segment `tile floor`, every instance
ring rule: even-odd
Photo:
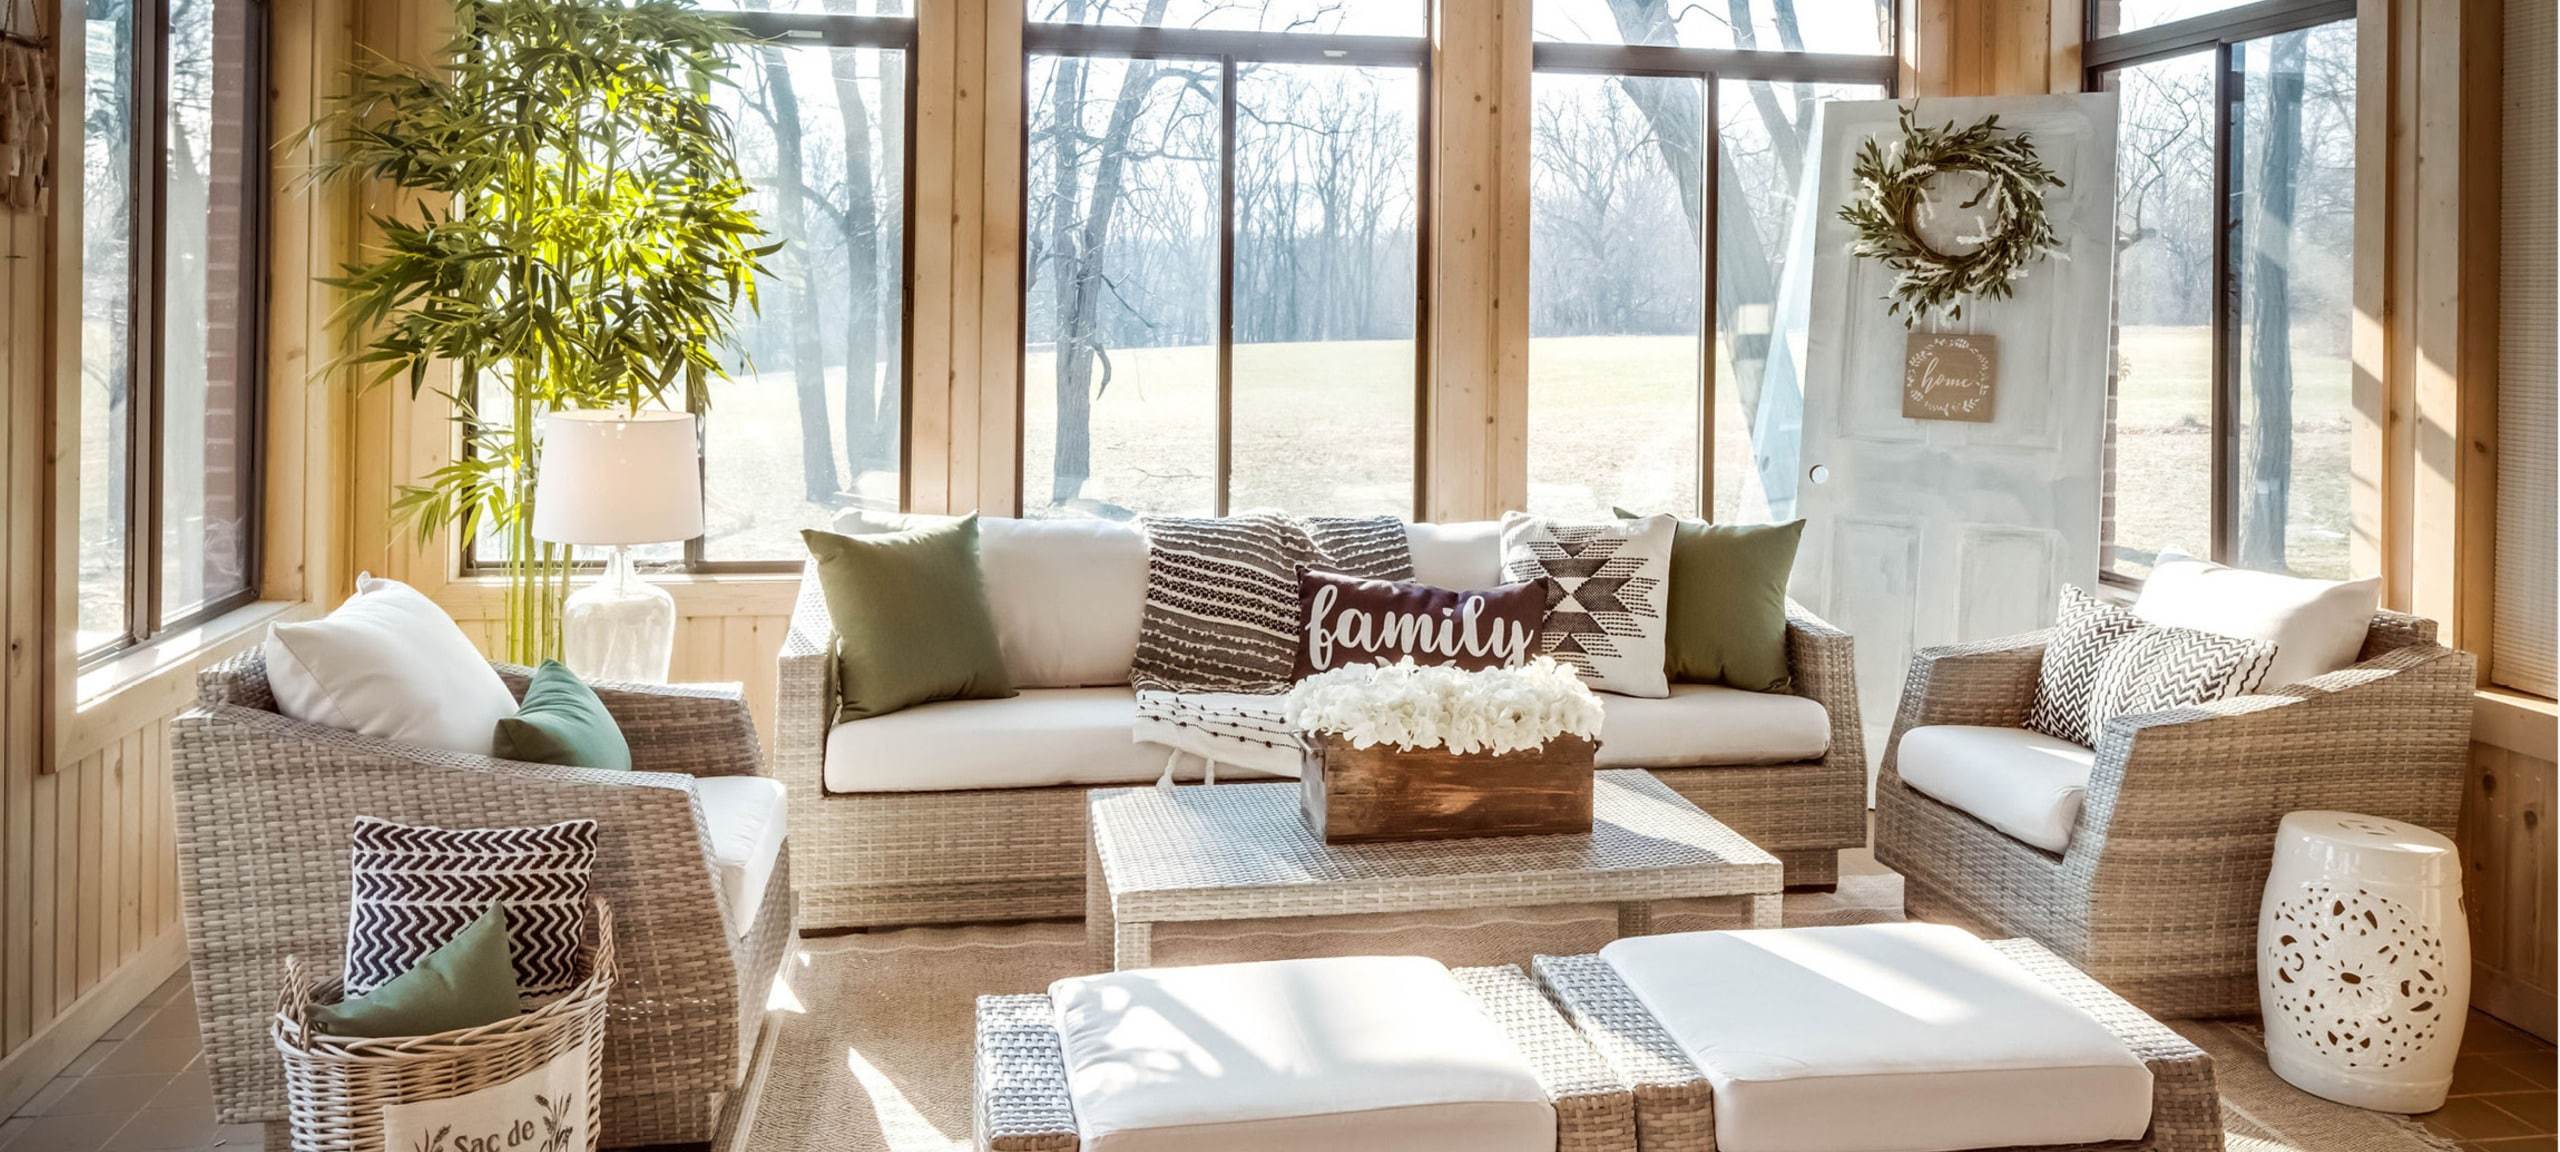
[[[264,1135],[261,1126],[216,1124],[188,986],[182,973],[162,986],[27,1103],[16,1116],[0,1122],[0,1152],[260,1152]],[[2423,1118],[2423,1123],[2469,1152],[2548,1152],[2555,1148],[2555,1046],[2475,1011],[2467,1025],[2451,1097],[2444,1108]],[[1856,872],[1864,862],[1844,860],[1844,867]]]

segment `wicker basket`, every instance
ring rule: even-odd
[[[462,1152],[472,1145],[442,1136],[393,1149],[385,1141],[388,1108],[446,1099],[505,1085],[585,1045],[583,1120],[552,1114],[526,1138],[498,1143],[525,1152],[590,1152],[598,1146],[602,1072],[609,991],[617,972],[610,905],[598,898],[591,911],[589,938],[582,957],[588,974],[573,990],[516,1017],[482,1026],[414,1037],[356,1038],[314,1035],[308,1023],[312,1006],[333,1001],[341,992],[340,981],[317,982],[295,958],[287,961],[285,991],[271,1025],[271,1038],[284,1066],[286,1106],[293,1152]]]

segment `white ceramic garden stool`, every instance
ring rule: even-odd
[[[2270,1065],[2285,1080],[2307,1092],[2348,1105],[2399,1113],[2431,1112],[2445,1101],[2468,1010],[2470,952],[2456,845],[2440,834],[2402,822],[2343,812],[2302,810],[2282,818],[2261,908],[2259,939],[2260,998]]]

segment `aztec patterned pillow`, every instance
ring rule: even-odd
[[[1501,522],[1503,577],[1512,582],[1546,581],[1547,605],[1537,652],[1575,667],[1592,689],[1639,697],[1661,698],[1670,695],[1666,672],[1667,600],[1676,517],[1668,515],[1589,523],[1568,523],[1512,512]]]
[[[466,928],[493,902],[503,903],[519,994],[528,1000],[567,992],[581,979],[577,961],[585,927],[590,878],[596,856],[597,823],[586,818],[538,827],[455,829],[406,825],[358,816],[351,836],[353,893],[346,945],[345,995],[361,996],[404,972]]]
[[[1143,691],[1277,693],[1289,688],[1301,640],[1297,569],[1301,564],[1372,579],[1407,580],[1413,575],[1404,524],[1395,518],[1294,518],[1280,513],[1254,512],[1222,518],[1149,517],[1144,521],[1148,550],[1147,585],[1130,683]]]
[[[2145,625],[2130,611],[2092,596],[2069,584],[2063,588],[2057,620],[2049,634],[2039,670],[2036,692],[2024,728],[2085,746],[2094,746],[2095,731],[2089,725],[2093,687],[2101,665],[2115,646]]]
[[[2278,646],[2268,641],[2228,636],[2191,629],[2150,625],[2123,639],[2108,652],[2093,681],[2087,726],[2094,741],[2110,719],[2207,703],[2256,691],[2274,664]]]

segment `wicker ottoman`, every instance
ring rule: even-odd
[[[1537,981],[1634,1097],[1641,1150],[1748,1152],[1764,1148],[1896,1149],[1922,1147],[2220,1152],[2223,1136],[2211,1060],[2203,1051],[2030,940],[1982,942],[1951,928],[1927,925],[1875,925],[1653,937],[1616,944],[1598,954],[1535,958]],[[2076,1126],[2104,1128],[2060,1141],[2016,1138],[2017,1132],[2068,1130]],[[1624,952],[1629,943],[1652,948],[1651,956]],[[1718,945],[1682,953],[1683,942]]]
[[[1636,1152],[1631,1096],[1521,970],[1509,966],[1450,970],[1423,959],[1364,957],[1148,970],[1058,982],[1048,994],[989,996],[978,999],[973,1124],[979,1152],[1151,1152],[1347,1147],[1556,1149],[1560,1152]]]

